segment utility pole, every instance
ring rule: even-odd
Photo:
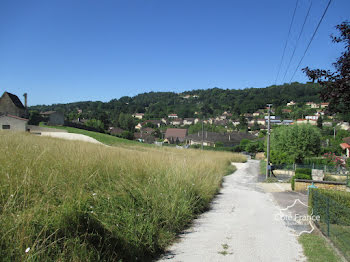
[[[204,119],[203,117],[202,124],[202,137],[201,150],[203,150],[203,146],[204,140],[203,142],[204,138]]]
[[[268,134],[267,139],[267,158],[266,173],[266,177],[267,179],[270,175],[270,171],[269,173],[270,169],[270,119],[271,115],[270,117],[270,112],[272,104],[267,104],[268,108],[268,131],[267,136]]]

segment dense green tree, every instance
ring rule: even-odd
[[[350,24],[347,20],[336,27],[340,34],[340,36],[331,36],[333,43],[340,43],[344,44],[345,50],[332,66],[336,67],[334,73],[329,70],[313,69],[313,70],[307,67],[303,69],[307,76],[313,81],[317,81],[322,87],[321,92],[321,96],[322,100],[330,102],[328,109],[331,112],[335,113],[337,112],[343,114],[346,119],[350,120],[350,48]]]
[[[301,125],[283,126],[274,129],[271,135],[271,162],[277,164],[284,162],[297,163],[301,163],[305,157],[309,157],[316,156],[320,153],[321,147],[321,135],[319,130],[317,127],[306,124]]]
[[[92,127],[98,130],[103,131],[104,129],[104,125],[102,121],[100,120],[95,119],[91,119],[89,120],[85,123],[86,125],[87,126]]]
[[[40,122],[44,120],[43,119],[38,111],[30,111],[29,115],[29,119],[28,124],[31,125],[39,125]]]
[[[130,132],[134,132],[135,128],[135,122],[134,118],[131,115],[122,113],[119,116],[118,122],[118,126],[121,128]]]
[[[323,128],[323,120],[322,116],[319,116],[317,120],[317,127],[321,129]]]

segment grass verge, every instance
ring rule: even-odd
[[[266,161],[264,160],[260,160],[260,170],[259,174],[262,175],[266,175]]]
[[[151,260],[171,243],[177,234],[187,227],[193,218],[208,207],[211,200],[220,187],[223,177],[227,172],[227,167],[230,162],[241,162],[245,160],[244,156],[230,153],[151,147],[129,146],[121,147],[109,147],[76,141],[71,141],[11,132],[1,131],[0,137],[0,258],[5,261],[144,261]]]
[[[321,261],[334,262],[342,261],[333,249],[326,241],[323,237],[315,234],[304,234],[300,236],[298,240],[302,244],[305,256],[306,256],[309,262],[317,262]]]

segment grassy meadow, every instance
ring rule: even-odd
[[[208,208],[208,204],[220,187],[223,176],[227,174],[230,161],[244,162],[246,157],[232,153],[139,146],[108,147],[101,145],[2,131],[0,137],[0,254],[2,261],[149,261],[163,251],[174,240],[175,236],[187,226],[196,215]]]

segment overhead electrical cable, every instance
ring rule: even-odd
[[[294,57],[295,52],[297,48],[298,44],[302,34],[307,20],[312,6],[312,1],[310,1],[310,5],[307,12],[306,16],[305,16],[303,24],[297,40],[296,44],[295,44],[293,52],[288,64],[287,68],[284,74],[282,82],[283,82],[289,69],[291,63]]]
[[[296,73],[299,67],[307,52],[317,32],[319,27],[322,22],[325,15],[332,1],[333,0],[329,0],[328,4],[327,5],[319,22],[309,42],[306,49],[297,66],[289,82],[289,84],[290,84]]]
[[[279,66],[277,75],[275,81],[275,85],[277,84],[277,80],[279,76],[281,68],[285,54],[285,52],[287,45],[291,30],[295,16],[295,15],[297,8],[299,0],[297,0],[296,3],[293,14],[292,19],[290,24],[289,29],[285,43],[282,56],[281,61]]]

